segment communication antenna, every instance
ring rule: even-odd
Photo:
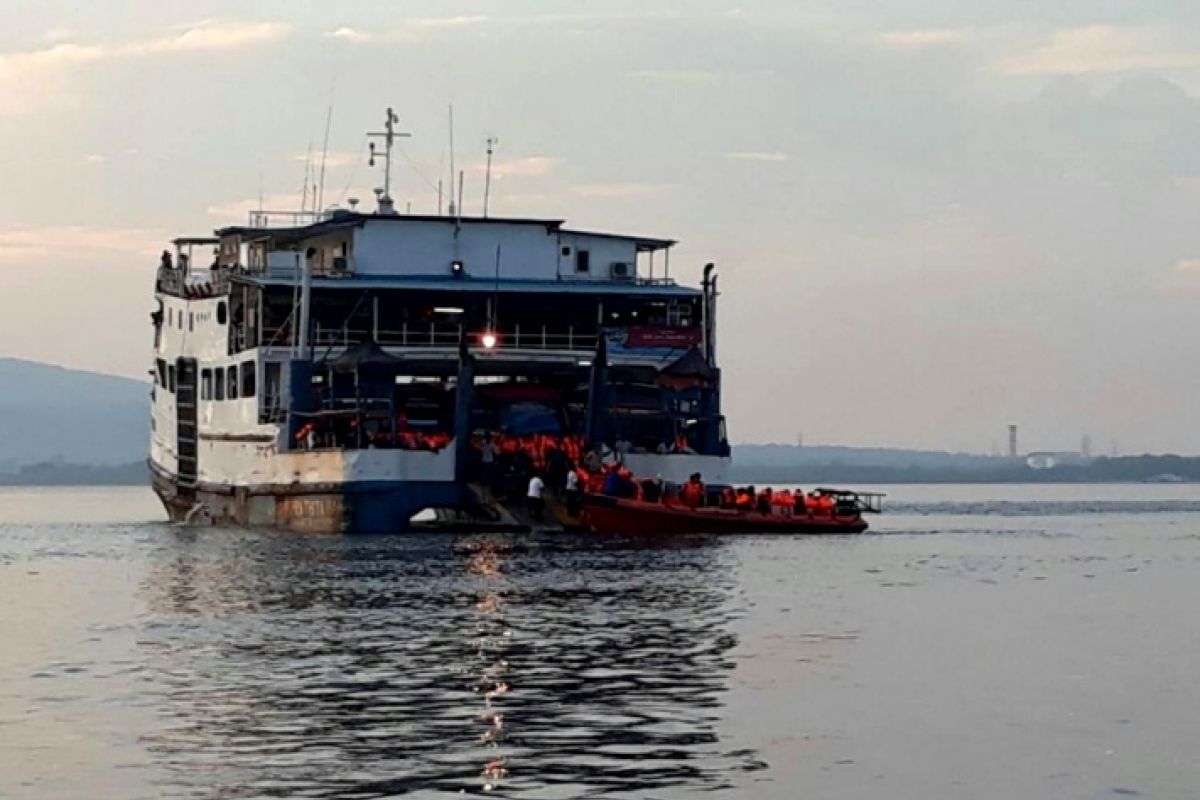
[[[454,124],[453,105],[449,104],[449,151],[450,185],[449,216],[456,217],[456,206],[454,196],[455,162],[454,131]]]
[[[457,211],[456,220],[461,222],[463,199],[464,176],[464,172],[460,170],[458,174],[458,190]]]
[[[323,202],[323,192],[325,180],[326,165],[333,108],[332,104],[330,104],[327,111],[327,116],[324,134],[324,138],[320,164],[319,179],[317,183],[315,212],[319,215],[324,207]]]
[[[304,179],[302,189],[302,194],[301,213],[303,214],[307,209],[312,160],[312,144],[310,139],[305,160]],[[261,205],[261,191],[260,193],[260,207]]]
[[[492,136],[487,138],[486,142],[487,146],[486,155],[485,185],[482,216],[487,219],[489,210],[490,184],[492,164],[494,149],[498,142],[496,137]]]
[[[399,137],[403,138],[410,137],[412,133],[395,131],[395,125],[399,120],[390,106],[386,111],[385,131],[379,132],[368,132],[368,138],[384,138],[385,147],[382,156],[384,160],[384,184],[378,198],[378,214],[394,214],[393,202],[390,193],[390,180],[392,153],[395,138]],[[377,154],[376,143],[372,141],[369,145],[370,156],[369,165],[374,167]]]

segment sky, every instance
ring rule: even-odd
[[[366,165],[365,131],[377,129],[390,105],[410,132],[393,178],[398,205],[433,212],[438,175],[449,175],[447,108],[454,106],[457,165],[466,171],[466,212],[481,207],[485,139],[498,137],[491,213],[565,218],[571,226],[676,238],[672,274],[689,282],[712,260],[720,272],[719,352],[731,438],[736,442],[816,442],[989,452],[1005,448],[1008,423],[1020,425],[1022,449],[1075,449],[1088,434],[1099,452],[1200,451],[1200,4],[1149,0],[1046,3],[1040,0],[600,1],[302,3],[202,0],[181,4],[117,0],[7,0],[0,8],[0,333],[0,354],[140,377],[150,364],[152,284],[158,254],[169,238],[242,222],[262,196],[267,207],[299,207],[310,152],[321,151],[327,110],[333,108],[324,196],[326,204],[371,196],[380,174]]]

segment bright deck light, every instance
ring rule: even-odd
[[[442,306],[444,307],[434,307],[433,312],[441,314],[460,314],[464,313],[464,309],[459,307]]]
[[[485,349],[493,349],[497,343],[497,336],[493,333],[489,332],[483,334],[481,338],[481,343]]]

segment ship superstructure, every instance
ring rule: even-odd
[[[338,209],[276,227],[266,215],[252,214],[249,224],[218,229],[212,237],[178,238],[159,266],[156,285],[154,391],[150,461],[154,486],[173,519],[318,530],[403,531],[422,510],[481,515],[490,442],[551,443],[575,458],[621,459],[634,473],[681,481],[695,471],[719,483],[729,462],[715,347],[716,278],[707,267],[701,288],[678,285],[669,275],[670,240],[574,230],[560,220],[399,215],[384,192],[376,214]]]

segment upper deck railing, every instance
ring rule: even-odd
[[[384,329],[372,330],[352,327],[324,328],[317,323],[313,336],[313,345],[320,348],[349,347],[371,338],[383,347],[430,349],[452,349],[458,347],[462,334],[462,327],[456,324],[439,323],[404,325],[394,330]],[[480,330],[468,332],[467,337],[470,347],[501,351],[539,351],[570,352],[590,354],[596,349],[597,334],[578,331],[573,327],[557,328],[546,326],[517,326],[497,332]],[[278,346],[289,346],[287,329],[266,328],[262,333],[262,340]],[[489,336],[493,337],[491,347],[487,347],[484,340]]]
[[[227,293],[230,283],[229,270],[205,268],[183,270],[178,268],[169,268],[159,265],[156,278],[156,291],[180,297],[196,294],[212,296]]]

